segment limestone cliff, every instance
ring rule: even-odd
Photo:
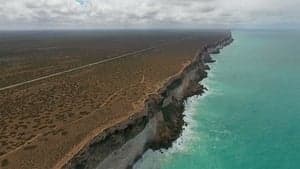
[[[211,58],[210,54],[217,54],[225,46],[230,44],[233,41],[230,32],[227,37],[215,43],[203,47],[195,57],[191,63],[185,67],[182,71],[170,78],[160,90],[155,94],[149,96],[145,103],[144,109],[129,120],[109,129],[102,133],[91,142],[64,166],[64,168],[85,169],[90,169],[94,168],[101,169],[123,169],[130,168],[134,163],[146,150],[150,148],[154,149],[167,148],[171,146],[173,141],[178,138],[182,130],[184,123],[183,117],[184,101],[190,96],[202,94],[205,89],[199,82],[207,76],[206,72],[209,68],[206,63],[215,61]]]

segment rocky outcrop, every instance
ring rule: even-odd
[[[215,61],[211,58],[210,54],[215,54],[220,52],[220,49],[229,44],[233,41],[230,32],[227,37],[211,45],[204,46],[194,58],[192,62],[184,68],[181,72],[170,78],[160,90],[155,94],[150,95],[146,101],[143,111],[137,113],[128,120],[105,131],[98,136],[76,155],[69,163],[64,166],[64,168],[85,169],[90,169],[94,168],[101,169],[123,169],[130,168],[139,157],[149,148],[154,149],[167,148],[171,146],[173,141],[178,138],[182,130],[184,123],[183,117],[184,105],[184,101],[190,96],[202,94],[205,89],[199,82],[207,76],[206,72],[209,68],[206,63]]]

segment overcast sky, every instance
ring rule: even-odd
[[[73,28],[77,29],[92,28],[102,29],[111,28],[257,28],[299,28],[300,22],[300,0],[0,0],[0,29],[54,29]]]

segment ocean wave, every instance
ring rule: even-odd
[[[162,167],[159,165],[166,163],[174,158],[174,154],[189,154],[194,152],[194,144],[198,142],[201,138],[200,133],[196,130],[199,125],[195,118],[199,112],[198,108],[199,103],[208,96],[219,95],[223,92],[216,87],[218,82],[213,79],[215,79],[214,74],[215,69],[213,68],[208,72],[208,77],[201,82],[208,90],[204,92],[200,97],[200,95],[191,97],[186,100],[185,105],[185,109],[183,113],[184,115],[184,120],[187,125],[184,126],[181,135],[177,140],[173,142],[172,147],[168,149],[163,149],[155,151],[149,149],[136,164],[133,168],[138,169],[142,168],[145,169],[159,169]]]
[[[184,126],[183,129],[181,136],[173,143],[172,147],[168,150],[167,149],[167,153],[175,153],[179,152],[184,153],[191,152],[192,150],[192,146],[188,146],[195,142],[199,139],[198,134],[195,130],[196,126],[197,128],[197,123],[194,117],[196,115],[197,111],[196,105],[198,104],[200,96],[193,96],[186,101],[185,106],[184,116],[184,120],[187,125]]]
[[[160,165],[171,160],[174,156],[172,155],[179,153],[184,153],[184,154],[193,152],[193,148],[192,144],[196,142],[200,139],[199,134],[200,133],[197,133],[195,129],[197,126],[197,122],[194,117],[196,115],[197,111],[197,105],[199,101],[204,96],[194,96],[189,98],[188,98],[185,104],[184,119],[187,125],[184,126],[183,129],[181,136],[174,142],[173,143],[171,148],[167,149],[163,149],[155,151],[151,150],[148,150],[142,157],[134,166],[133,168],[136,169],[141,169],[139,168],[148,169],[160,169],[161,167]]]

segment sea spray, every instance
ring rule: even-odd
[[[172,147],[168,149],[163,149],[154,151],[150,149],[143,156],[139,161],[137,161],[133,168],[136,169],[142,168],[145,169],[158,169],[161,167],[157,161],[162,160],[166,161],[171,160],[168,158],[172,158],[172,154],[181,153],[188,153],[193,151],[192,146],[189,145],[191,145],[199,139],[200,139],[196,132],[195,132],[194,128],[196,128],[197,123],[194,119],[194,116],[196,112],[195,106],[200,98],[200,96],[195,96],[188,98],[186,102],[185,103],[184,120],[186,124],[183,128],[181,135],[176,141],[172,143]],[[145,162],[144,159],[148,159]]]

